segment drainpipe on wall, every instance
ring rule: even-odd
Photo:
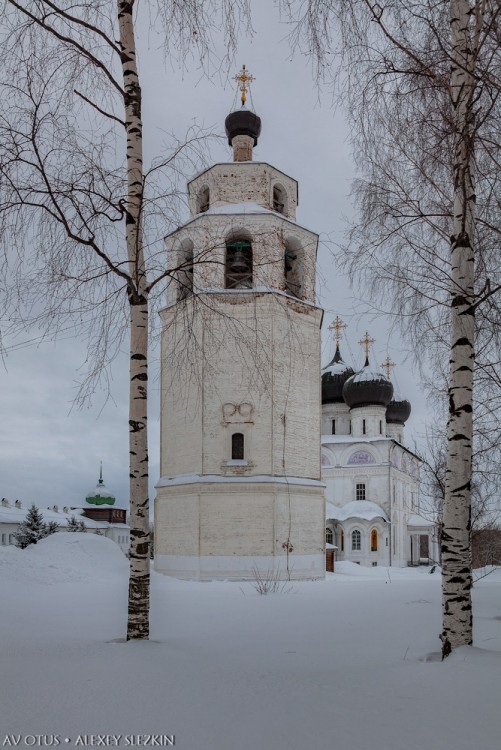
[[[393,442],[390,447],[389,454],[389,566],[392,567],[392,484],[391,479],[392,469],[392,465],[391,461],[392,453],[395,447],[395,443]]]

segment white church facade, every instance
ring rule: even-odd
[[[419,494],[419,458],[405,445],[404,426],[412,408],[407,400],[395,395],[389,376],[389,367],[386,375],[369,364],[368,355],[369,338],[366,333],[366,364],[357,374],[342,360],[338,340],[334,359],[322,370],[322,476],[326,486],[326,545],[336,549],[336,560],[347,560],[366,566],[386,566],[405,567],[439,560],[434,523],[420,515]]]

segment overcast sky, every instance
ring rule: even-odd
[[[376,340],[371,358],[379,365],[389,354],[397,365],[394,372],[399,391],[412,402],[413,412],[406,429],[409,447],[424,428],[426,408],[411,358],[406,358],[406,345],[393,334],[389,340],[390,319],[359,318],[357,300],[364,297],[363,290],[352,289],[337,269],[334,243],[340,240],[345,227],[344,218],[352,215],[349,193],[354,171],[342,109],[334,113],[330,91],[317,89],[313,81],[311,65],[307,58],[298,54],[291,58],[286,29],[270,0],[253,0],[255,38],[241,38],[232,72],[237,73],[243,62],[255,77],[252,92],[254,106],[262,121],[262,133],[253,158],[271,163],[299,181],[298,222],[320,234],[318,293],[325,312],[323,336],[323,365],[333,355],[333,344],[326,328],[337,313],[348,325],[342,347],[345,359],[359,368],[363,363],[362,349],[357,343],[367,329]],[[97,391],[92,403],[80,411],[72,406],[85,353],[83,343],[73,339],[44,343],[36,347],[17,346],[8,350],[4,367],[0,366],[0,411],[2,423],[0,442],[0,496],[43,507],[79,503],[96,483],[102,459],[107,487],[124,504],[128,496],[128,398],[127,349],[112,369],[112,399],[106,399],[106,394]],[[193,120],[224,133],[224,120],[234,103],[235,85],[217,76],[207,80],[196,66],[183,72],[175,61],[164,64],[159,37],[151,31],[140,38],[140,67],[143,83],[143,116],[148,157],[161,152],[171,130],[181,137]],[[153,351],[151,374],[151,398],[149,418],[151,501],[159,470],[158,351]],[[213,150],[214,161],[231,161],[230,149],[223,142]]]

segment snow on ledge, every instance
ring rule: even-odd
[[[237,476],[207,475],[201,475],[194,473],[178,475],[174,477],[161,477],[156,485],[156,488],[176,486],[203,483],[211,484],[216,483],[240,483],[244,484],[253,483],[269,483],[289,485],[294,485],[311,486],[325,488],[325,483],[321,481],[307,478],[266,475]]]
[[[363,520],[372,521],[377,518],[381,518],[388,523],[388,517],[384,510],[378,505],[371,501],[352,501],[341,507],[337,507],[332,503],[326,502],[326,519],[330,519],[337,520],[342,522],[351,518],[356,518]]]

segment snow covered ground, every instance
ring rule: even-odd
[[[142,735],[175,735],[175,747],[185,750],[281,750],[293,748],[354,750],[497,750],[501,745],[501,571],[495,571],[474,586],[475,645],[455,652],[444,664],[439,661],[440,578],[426,569],[366,569],[344,562],[323,582],[293,583],[291,592],[260,597],[249,583],[188,583],[152,574],[152,641],[124,643],[128,563],[114,543],[98,535],[58,533],[25,550],[0,547],[0,746],[5,746],[5,735],[22,735],[18,747],[27,747],[26,735],[42,735],[35,746],[49,743],[56,734],[62,747],[75,747],[90,735],[120,734],[119,747],[126,747],[126,735],[135,735],[134,742],[147,741]]]

